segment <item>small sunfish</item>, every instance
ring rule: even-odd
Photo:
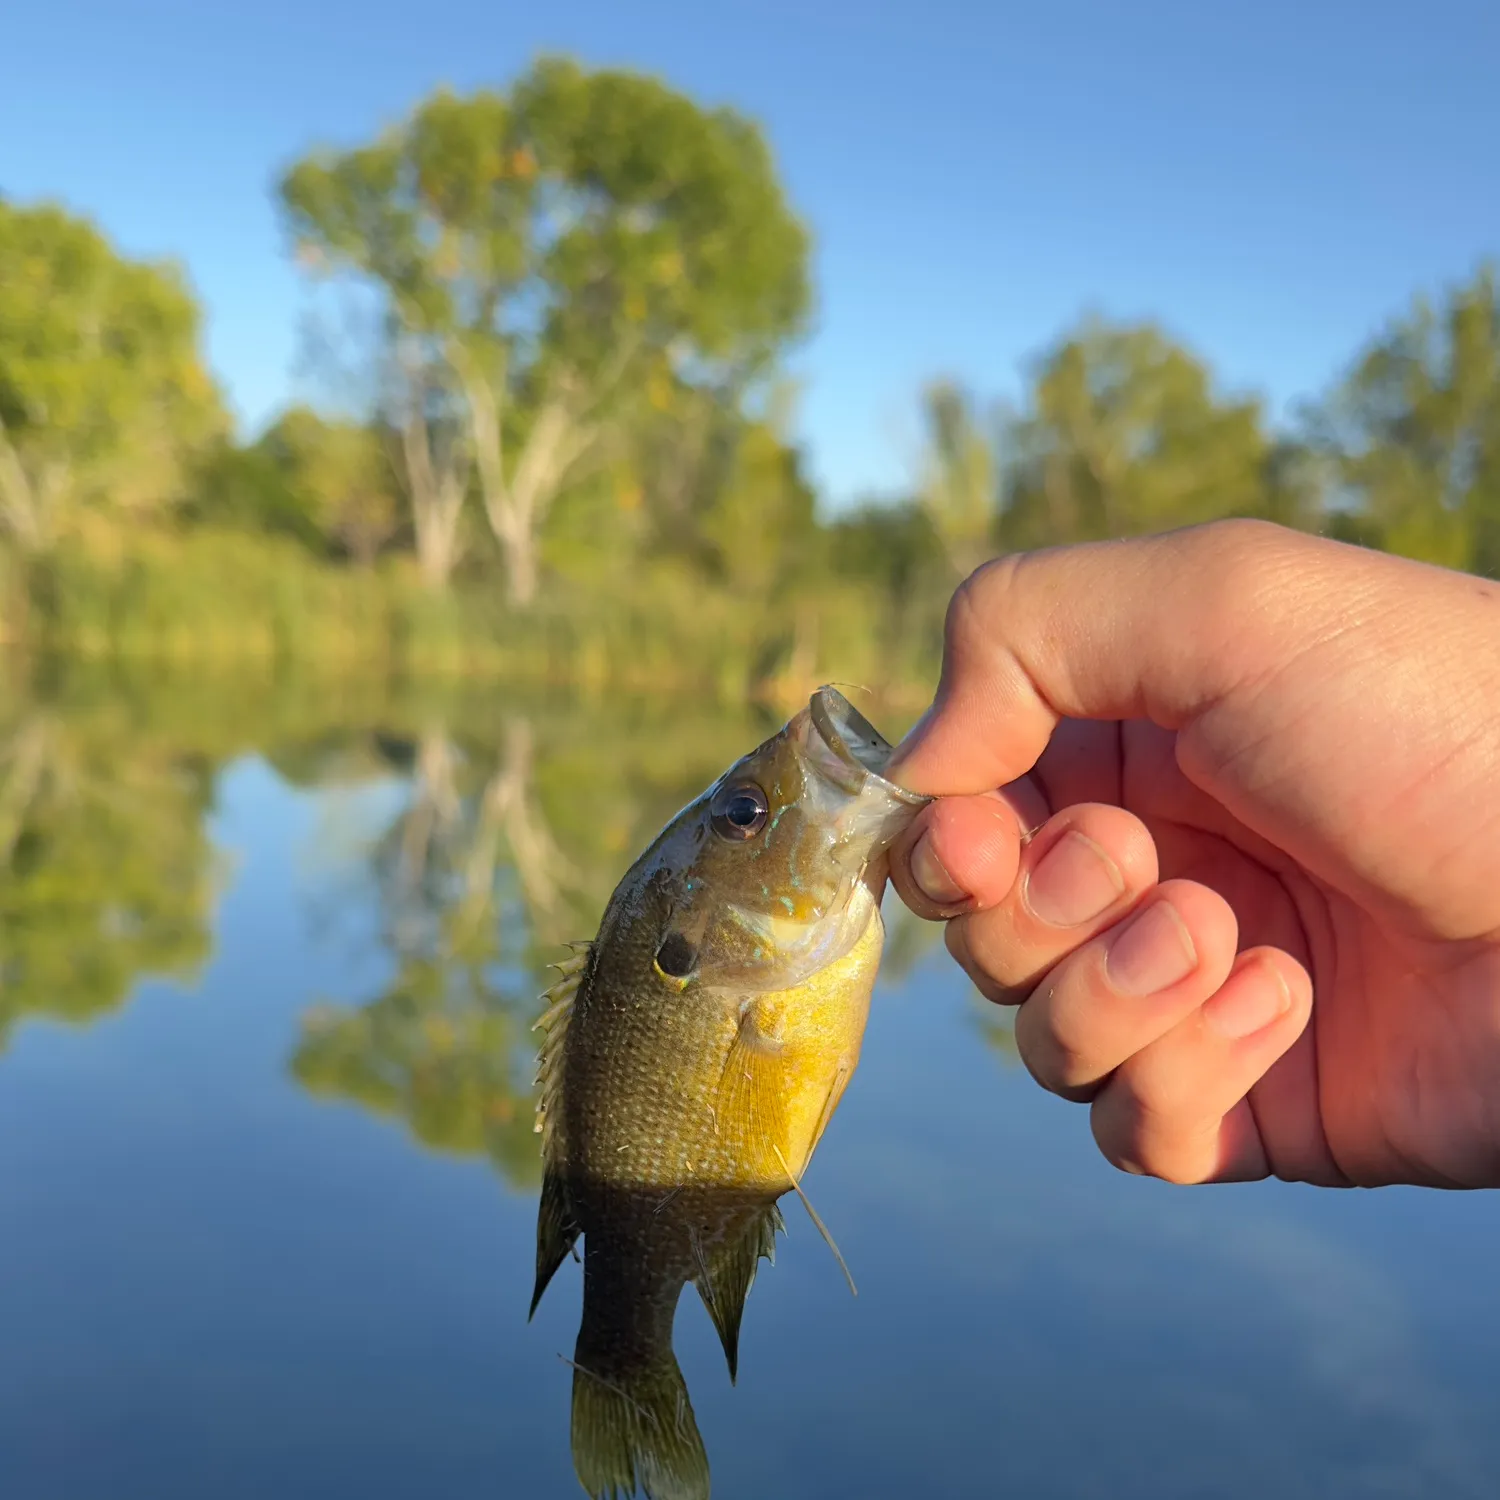
[[[573,1363],[572,1442],[577,1476],[595,1498],[643,1492],[655,1500],[706,1500],[709,1465],[671,1342],[675,1309],[685,1282],[695,1284],[719,1333],[733,1380],[743,1306],[761,1257],[772,1258],[782,1196],[797,1185],[856,1067],[883,940],[880,909],[890,844],[928,800],[883,778],[893,747],[837,692],[825,686],[777,734],[742,759],[667,826],[624,876],[605,910],[596,938],[566,964],[543,1017],[537,1122],[545,1161],[532,1313],[557,1268],[583,1235],[583,1310]]]

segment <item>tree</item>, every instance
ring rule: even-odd
[[[653,79],[616,71],[589,72],[555,58],[538,64],[507,93],[435,94],[371,146],[309,157],[285,175],[280,194],[300,256],[320,268],[357,279],[382,306],[388,418],[403,438],[404,473],[424,572],[436,584],[453,566],[458,520],[471,471],[476,475],[485,518],[504,554],[512,600],[524,606],[536,594],[538,532],[561,488],[604,451],[642,385],[663,369],[690,383],[742,383],[761,371],[800,323],[807,305],[806,234],[784,201],[760,131],[730,110],[705,110]]]
[[[937,381],[923,393],[923,412],[927,434],[918,493],[954,572],[964,578],[992,554],[999,498],[1002,426],[998,418],[987,425],[977,413],[970,395],[951,381]]]
[[[1150,324],[1115,326],[1091,320],[1063,339],[1041,358],[1029,393],[1028,408],[1011,428],[1014,448],[1001,527],[1007,546],[1029,546],[1158,530],[1227,515],[1267,514],[1272,458],[1257,401],[1220,399],[1214,392],[1207,367]]]
[[[181,498],[191,463],[227,425],[217,391],[200,358],[198,308],[181,275],[171,266],[132,262],[119,256],[94,227],[54,206],[21,208],[0,200],[0,527],[28,552],[47,548],[85,505],[95,505],[132,515],[151,514]]]
[[[821,561],[813,492],[803,472],[801,455],[766,421],[741,422],[731,442],[721,482],[706,492],[699,515],[698,532],[707,548],[713,575],[741,599],[770,603],[801,573],[817,569]]]
[[[256,444],[281,477],[314,527],[333,549],[344,553],[361,566],[369,566],[394,535],[398,525],[398,505],[394,477],[382,434],[366,425],[347,420],[330,420],[301,405],[286,411]]]
[[[1338,484],[1337,509],[1344,528],[1359,540],[1442,564],[1500,574],[1500,294],[1493,269],[1481,269],[1470,282],[1449,289],[1437,307],[1423,296],[1360,354],[1345,377],[1311,418],[1316,443],[1332,460]]]

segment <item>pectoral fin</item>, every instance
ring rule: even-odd
[[[723,1346],[732,1383],[736,1380],[738,1341],[744,1306],[761,1258],[774,1262],[775,1236],[785,1227],[779,1209],[773,1202],[756,1216],[741,1234],[702,1254],[700,1258],[700,1272],[693,1280],[717,1329]]]
[[[853,1065],[845,1061],[838,1067],[810,1139],[806,1154],[798,1170],[798,1176],[805,1172],[841,1100],[853,1071]]]
[[[738,1030],[724,1061],[715,1118],[732,1127],[758,1156],[762,1170],[769,1170],[775,1159],[775,1149],[784,1149],[787,1132],[785,1050],[779,1027],[780,1014],[758,1001],[748,1004],[741,1013]]]

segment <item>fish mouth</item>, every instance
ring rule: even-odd
[[[876,782],[881,790],[897,801],[915,808],[926,805],[932,798],[911,791],[887,779],[884,772],[896,749],[835,687],[825,685],[812,694],[809,704],[809,716],[816,731],[845,774],[841,779],[851,793],[859,791],[868,780]]]

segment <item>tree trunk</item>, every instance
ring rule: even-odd
[[[428,424],[417,411],[410,411],[402,429],[403,458],[421,577],[428,587],[437,590],[446,587],[457,558],[458,529],[466,477],[450,463],[440,469],[434,464]]]
[[[503,547],[510,601],[519,608],[527,608],[534,602],[538,589],[537,539],[532,526],[523,519],[503,532]]]
[[[2,421],[0,421],[0,528],[9,533],[23,553],[32,554],[44,550],[51,542],[57,502],[69,483],[68,467],[60,463],[47,464],[35,478],[29,475]]]
[[[510,476],[506,477],[501,419],[495,388],[462,344],[452,343],[447,356],[463,388],[485,515],[505,557],[510,600],[523,609],[533,603],[538,589],[538,533],[542,521],[573,467],[594,442],[595,433],[573,411],[570,382],[564,377],[540,410]]]

